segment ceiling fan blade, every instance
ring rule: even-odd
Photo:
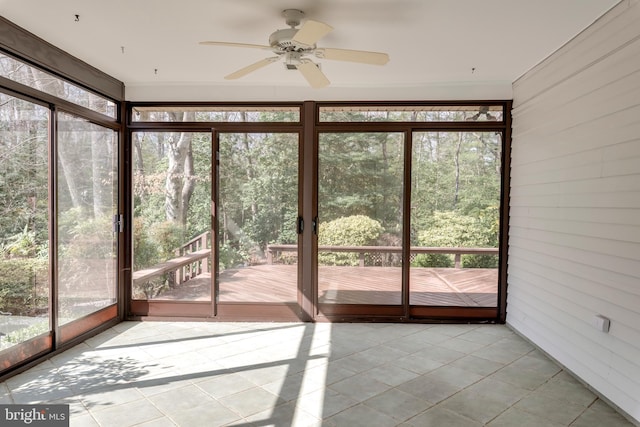
[[[230,80],[237,79],[242,77],[265,66],[277,61],[280,57],[269,57],[271,58],[266,58],[262,60],[243,68],[232,73],[224,77],[225,79]]]
[[[384,65],[389,61],[389,57],[386,53],[366,51],[329,48],[317,48],[314,53],[317,57],[332,60],[355,62],[376,65]]]
[[[308,61],[297,65],[297,68],[301,73],[307,81],[311,87],[316,88],[320,88],[328,86],[331,83],[314,62]]]
[[[271,46],[251,44],[239,43],[228,42],[214,41],[203,41],[198,44],[204,45],[223,46],[232,47],[251,48],[267,50],[271,50]]]
[[[308,46],[312,46],[319,40],[334,29],[333,27],[321,22],[311,20],[307,20],[292,38],[292,41]]]

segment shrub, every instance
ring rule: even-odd
[[[142,269],[150,266],[160,261],[159,260],[158,251],[156,247],[150,240],[147,234],[145,226],[141,220],[135,217],[133,225],[134,256],[133,260],[134,266],[134,270]]]
[[[162,221],[164,222],[154,223],[150,230],[150,235],[151,239],[158,249],[160,258],[164,261],[175,257],[175,250],[181,246],[183,242],[183,232],[182,228],[178,223],[170,221]]]
[[[418,244],[422,246],[443,247],[497,247],[497,233],[498,213],[497,209],[491,207],[481,211],[475,216],[463,215],[453,211],[443,212],[436,212],[430,221],[429,228],[418,233]],[[462,267],[469,268],[498,268],[498,257],[491,255],[463,255],[461,259]],[[453,267],[452,256],[444,254],[419,254],[413,264],[422,267]]]
[[[351,246],[365,246],[375,244],[378,239],[383,232],[383,228],[379,221],[370,218],[362,215],[353,215],[355,216],[342,217],[321,225],[320,224],[318,241],[320,245]],[[346,265],[357,266],[359,262],[357,253],[341,253],[324,252],[318,254],[319,262],[326,265]]]
[[[35,255],[38,249],[38,244],[35,232],[28,230],[28,226],[25,226],[23,231],[10,237],[6,245],[3,245],[3,252],[12,257],[31,257]]]
[[[228,243],[219,246],[218,253],[218,258],[219,265],[222,270],[237,267],[245,264],[248,260],[249,256],[244,250],[231,247]]]
[[[411,266],[417,267],[446,268],[450,268],[454,266],[454,263],[451,255],[445,254],[417,254]]]
[[[48,309],[48,259],[19,258],[0,260],[0,311],[6,312],[16,315],[32,316]]]

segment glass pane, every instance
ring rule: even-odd
[[[496,307],[497,303],[499,213],[501,186],[501,134],[493,132],[415,132],[413,137],[411,205],[412,261],[410,271],[410,304],[417,305]]]
[[[403,165],[403,133],[322,133],[319,138],[319,248],[318,261],[319,303],[364,304],[401,304],[401,276]]]
[[[219,258],[218,266],[219,302],[297,302],[297,239],[296,221],[298,214],[298,134],[267,133],[261,134],[234,133],[220,135],[219,152],[218,248]]]
[[[113,216],[117,211],[117,132],[91,123],[81,118],[64,113],[58,113],[58,138],[57,155],[58,177],[57,189],[58,271],[59,324],[66,323],[110,305],[116,302],[116,235],[113,229]]]
[[[133,153],[134,257],[134,265],[132,297],[138,299],[211,301],[210,257],[211,253],[211,134],[190,132],[134,132],[132,136]]]
[[[503,121],[503,105],[482,106],[478,105],[452,106],[394,106],[360,105],[358,106],[320,106],[320,122],[327,122],[430,122],[485,121]]]
[[[0,351],[50,331],[49,312],[50,280],[49,260],[48,149],[49,109],[23,100],[0,93]]]
[[[186,121],[205,122],[300,122],[300,108],[295,106],[244,107],[214,106],[202,106],[186,107],[182,106],[174,107],[157,106],[151,107],[137,106],[133,108],[132,121],[137,122],[182,122]]]
[[[11,57],[0,53],[0,75],[16,82],[29,86],[46,93],[103,114],[113,118],[117,118],[117,105],[112,101],[66,81]]]

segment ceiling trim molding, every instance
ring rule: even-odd
[[[331,86],[321,89],[315,89],[302,86],[229,85],[186,84],[182,83],[149,85],[145,84],[131,84],[127,86],[126,95],[127,101],[138,102],[169,102],[173,101],[198,102],[273,102],[282,101],[301,102],[306,100],[323,101],[363,101],[374,100],[381,101],[408,100],[442,100],[446,101],[464,99],[476,100],[497,99],[512,99],[512,82],[488,82],[449,84],[432,84],[403,86],[351,87]]]

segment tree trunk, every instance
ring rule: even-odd
[[[109,151],[110,138],[102,132],[90,132],[91,140],[90,144],[91,148],[91,156],[92,174],[91,174],[94,217],[100,217],[104,215],[108,215],[113,209],[113,203],[110,189],[104,188],[106,183],[111,182],[109,175],[112,169],[112,162],[105,164],[109,159]]]
[[[61,171],[64,176],[71,200],[72,207],[76,208],[81,206],[82,201],[80,191],[79,191],[74,172],[73,162],[69,160],[70,155],[61,147],[65,144],[59,144],[57,155]],[[64,89],[63,82],[58,79],[52,79],[44,82],[34,74],[32,69],[29,67],[24,70],[29,74],[28,81],[33,82],[33,86],[37,89],[44,92],[52,92],[54,96],[64,98]],[[74,136],[74,132],[70,131],[66,132],[58,130],[59,140],[70,141]],[[49,90],[44,86],[48,84]]]
[[[183,132],[179,134],[173,133],[168,135],[166,139],[168,147],[167,153],[169,161],[165,184],[165,215],[167,220],[179,224],[186,229],[189,203],[195,187],[195,181],[192,150],[192,143],[193,135],[189,132]],[[173,120],[179,122],[186,121],[194,121],[194,112],[186,112],[182,114],[178,113],[169,113],[175,116]]]
[[[243,145],[244,149],[244,153],[247,163],[246,172],[247,180],[250,181],[254,180],[255,174],[253,160],[251,155],[251,151],[249,135],[245,132],[242,137]],[[250,206],[252,217],[254,220],[258,211],[256,202],[253,198]],[[243,122],[246,122],[246,112],[241,112]]]
[[[460,158],[459,160],[461,148],[463,138],[462,137],[462,132],[458,132],[458,140],[454,159],[455,163],[455,190],[453,204],[453,209],[456,209],[459,197],[460,175]]]

